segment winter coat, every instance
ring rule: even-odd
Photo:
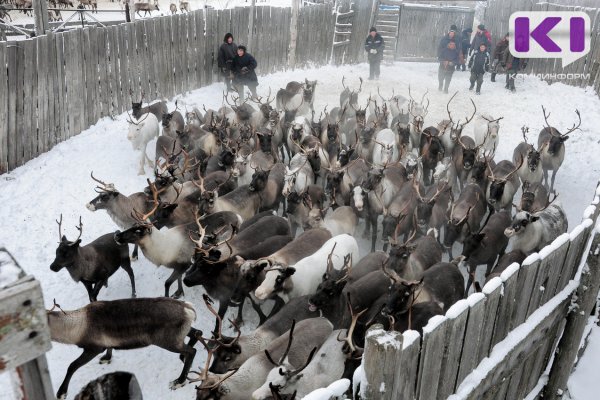
[[[464,55],[468,54],[470,46],[471,34],[473,32],[468,32],[467,30],[463,30],[462,32],[461,39],[461,51],[463,55]]]
[[[368,54],[368,61],[371,62],[376,61],[380,61],[383,57],[383,53],[385,46],[384,40],[380,34],[376,33],[375,37],[373,37],[369,34],[366,39],[364,47]],[[373,54],[369,51],[374,49],[378,52],[375,54]]]
[[[502,38],[496,45],[493,54],[493,59],[496,60],[496,59],[500,60],[502,59],[504,55],[504,51],[508,48],[509,44],[508,40],[506,38]]]
[[[488,51],[491,47],[491,36],[487,30],[486,30],[475,34],[475,35],[471,43],[470,54],[478,50],[481,44],[485,44]]]
[[[233,60],[237,54],[237,45],[232,41],[230,45],[227,41],[230,36],[233,40],[233,36],[229,33],[224,36],[223,44],[219,47],[218,58],[218,67],[224,72],[231,70],[231,64]]]
[[[472,71],[478,74],[482,74],[489,71],[490,59],[488,51],[476,51],[471,57],[469,61],[468,66]]]
[[[507,71],[516,72],[520,69],[525,69],[528,60],[515,57],[510,53],[510,49],[506,48],[504,52],[503,59],[502,57],[501,61],[504,67],[505,66]]]
[[[254,85],[258,84],[257,75],[256,77],[255,68],[257,67],[257,63],[254,57],[250,54],[246,52],[243,56],[236,55],[233,60],[232,67],[232,71],[234,74],[234,78],[233,80],[234,84],[249,85]],[[248,70],[243,70],[245,68]]]
[[[439,59],[443,68],[448,70],[453,69],[453,67],[459,63],[459,52],[458,48],[452,49],[446,47],[446,48],[442,50],[439,56]]]
[[[454,38],[450,38],[448,33],[440,40],[440,42],[438,48],[438,59],[439,61],[443,61],[441,54],[446,50],[449,42],[454,42],[456,46],[457,53],[460,53],[461,49],[461,42],[458,36],[455,34]]]

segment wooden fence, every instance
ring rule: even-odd
[[[531,59],[525,72],[529,73],[544,74],[543,78],[551,83],[559,80],[568,85],[583,87],[592,86],[600,96],[600,2],[596,0],[554,0],[549,3],[518,0],[489,0],[485,12],[485,20],[486,28],[491,32],[493,41],[497,41],[509,31],[508,26],[509,18],[512,13],[518,11],[582,11],[588,13],[592,25],[591,48],[588,54],[564,68],[560,59]],[[564,74],[580,74],[578,79],[565,79]]]
[[[27,40],[0,43],[0,70],[0,173],[8,171],[51,149],[55,145],[85,130],[103,117],[119,115],[129,109],[132,100],[138,101],[143,90],[146,99],[171,98],[178,94],[209,85],[219,80],[217,65],[217,52],[225,33],[232,32],[238,44],[248,43],[250,33],[248,29],[251,7],[220,10],[199,10],[183,14],[140,20],[113,26],[85,28],[62,33],[53,33]],[[286,68],[290,38],[289,25],[292,9],[275,7],[255,7],[251,52],[258,60],[260,74],[266,74]],[[331,52],[333,32],[331,7],[327,4],[300,8],[297,52],[300,65],[322,65],[328,63]]]
[[[444,399],[454,394],[451,399],[523,399],[537,386],[538,393],[542,388],[538,382],[552,355],[562,331],[572,298],[579,283],[577,273],[588,246],[593,227],[600,211],[598,196],[600,192],[600,185],[594,201],[581,222],[570,234],[563,234],[550,245],[529,257],[520,265],[515,263],[503,273],[486,284],[482,293],[475,293],[451,307],[445,315],[432,318],[424,329],[422,341],[416,332],[410,331],[404,333],[386,332],[375,327],[368,332],[363,360],[364,378],[361,389],[363,399]],[[588,290],[593,286],[583,287],[594,299],[599,291],[596,283],[593,290]],[[570,371],[572,364],[564,367]],[[580,337],[573,340],[579,344]]]

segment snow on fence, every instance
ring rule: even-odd
[[[598,186],[592,206],[588,207],[581,223],[568,234],[564,234],[539,252],[531,255],[520,265],[514,264],[484,286],[482,293],[475,293],[451,307],[445,315],[432,318],[424,329],[422,340],[414,330],[401,333],[383,331],[380,325],[370,328],[366,338],[360,394],[362,399],[441,399],[450,397],[454,400],[467,399],[523,399],[535,388],[539,391],[542,387],[538,382],[546,369],[564,329],[567,316],[573,314],[587,318],[598,292],[600,272],[597,253],[587,258],[594,277],[586,269],[581,279],[582,260],[591,239],[594,220],[598,223],[600,186]],[[565,386],[577,352],[583,330],[579,325],[574,334],[564,335],[565,347],[570,346],[571,351],[561,364],[552,368],[565,380],[552,390]],[[568,313],[575,305],[579,307],[580,312]],[[594,241],[597,246],[600,238],[597,234]],[[558,381],[551,376],[549,382]],[[595,267],[591,268],[593,259]]]
[[[596,0],[560,0],[528,2],[520,0],[488,0],[484,21],[487,29],[491,32],[493,45],[505,34],[509,31],[508,24],[510,15],[517,11],[583,11],[589,15],[592,29],[591,40],[591,48],[588,54],[564,68],[560,59],[531,59],[528,63],[525,73],[537,74],[543,79],[551,83],[559,81],[568,85],[581,87],[592,86],[598,95],[600,94],[600,3]]]

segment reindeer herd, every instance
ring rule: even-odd
[[[128,349],[154,345],[179,354],[184,366],[171,388],[198,381],[196,399],[298,399],[343,377],[351,379],[360,362],[366,329],[377,322],[389,330],[421,330],[432,316],[445,313],[451,305],[481,287],[475,269],[484,264],[486,279],[499,275],[503,269],[547,245],[567,230],[567,219],[554,191],[554,181],[565,155],[565,141],[581,125],[581,119],[564,133],[549,124],[550,114],[543,110],[546,125],[539,134],[537,148],[530,142],[528,127],[522,129],[523,142],[515,148],[512,160],[496,160],[502,118],[478,113],[474,101],[468,118],[457,120],[450,109],[456,94],[446,103],[447,118],[426,127],[429,105],[426,92],[420,100],[399,95],[370,97],[365,104],[359,101],[362,84],[352,90],[343,79],[339,105],[329,105],[315,118],[316,81],[292,82],[275,94],[244,101],[225,95],[221,109],[169,109],[164,101],[142,106],[143,99],[132,104],[127,137],[139,154],[138,174],[146,174],[145,165],[153,169],[154,179],[138,192],[127,195],[91,173],[97,195],[86,206],[91,211],[105,210],[120,230],[105,234],[89,244],[81,245],[82,222],[78,224],[79,237],[71,242],[61,233],[62,215],[58,221],[59,243],[51,270],[66,268],[73,280],[84,284],[91,303],[77,311],[49,311],[48,318],[53,340],[80,346],[84,353],[71,364],[56,396],[65,397],[73,372],[106,349],[100,362],[110,362],[113,349]],[[164,284],[164,297],[137,300],[131,261],[138,258],[138,248],[150,263],[173,271]],[[120,266],[131,277],[131,299],[98,302],[99,291]],[[184,289],[203,293],[205,307],[216,319],[212,333],[192,328],[198,310],[190,303],[174,300],[184,295]],[[258,314],[259,326],[241,334],[246,302]],[[190,372],[198,341],[209,354],[200,372]],[[360,254],[357,237],[359,233],[370,239],[370,253]],[[148,157],[146,147],[156,138],[155,159]],[[237,318],[225,320],[228,308],[237,308]],[[232,337],[222,334],[227,323],[237,332]],[[472,136],[465,134],[467,125],[473,124]],[[516,204],[515,195],[521,190],[521,199]],[[131,258],[127,245],[135,245]]]

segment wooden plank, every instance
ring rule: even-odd
[[[478,351],[478,355],[477,364],[484,358],[488,356],[492,348],[491,343],[493,333],[498,309],[498,306],[503,288],[502,281],[498,278],[494,278],[484,286],[483,291],[487,298],[484,314],[484,320],[481,329],[481,333]]]
[[[416,385],[418,373],[418,369],[419,355],[421,347],[420,335],[415,331],[405,331],[403,334],[403,343],[399,363],[397,363],[396,372],[394,379],[394,387],[393,391],[397,396],[398,399],[412,399],[416,398]]]
[[[24,76],[24,72],[27,67],[25,59],[25,54],[23,46],[19,46],[19,50],[16,55],[17,59],[17,69],[15,74],[16,84],[16,111],[15,113],[16,127],[15,131],[16,135],[15,160],[16,162],[15,166],[21,166],[24,162],[24,138],[25,136],[23,118],[24,120],[24,103],[25,103],[23,87]]]
[[[26,93],[26,98],[30,104],[32,113],[29,131],[29,138],[28,142],[29,152],[28,160],[34,158],[48,150],[47,145],[47,136],[50,128],[49,119],[51,112],[48,105],[48,99],[52,96],[52,92],[47,90],[47,85],[49,69],[47,65],[49,58],[49,37],[45,35],[40,37],[36,38],[37,43],[32,43],[32,58],[27,68],[28,70],[40,65],[39,60],[39,45],[43,46],[42,59],[44,64],[42,68],[38,68],[30,73],[26,73],[25,79],[31,87],[31,92]]]
[[[24,363],[35,359],[51,349],[50,334],[47,323],[46,312],[39,282],[35,281],[32,276],[27,276],[0,291],[0,325],[2,332],[0,343],[0,352],[2,356],[0,364],[0,370],[10,370]]]
[[[0,68],[0,174],[6,173],[9,170],[8,165],[8,157],[9,115],[8,107],[10,94],[8,80],[8,72],[7,68]],[[7,43],[0,42],[0,65],[7,65],[8,61],[8,52]]]
[[[504,289],[498,307],[497,320],[492,339],[491,346],[492,347],[497,343],[503,340],[509,332],[511,316],[516,306],[516,301],[518,281],[519,271],[519,267],[516,263],[503,272],[500,278],[502,279]]]
[[[466,299],[469,304],[469,313],[467,321],[465,336],[468,340],[468,347],[469,351],[462,351],[459,364],[459,371],[456,386],[458,386],[471,371],[476,367],[479,362],[477,355],[477,351],[481,338],[481,328],[485,318],[484,314],[486,307],[486,296],[481,293],[476,293],[471,295]]]
[[[56,101],[58,110],[66,110],[67,103],[66,102],[65,68],[64,49],[64,33],[57,33],[55,39],[56,61],[57,103]],[[64,140],[68,127],[68,112],[59,112],[59,126],[55,136],[52,139],[52,146]]]
[[[95,101],[94,91],[95,87],[93,73],[92,69],[91,50],[92,45],[90,35],[91,28],[86,28],[82,30],[82,43],[81,41],[82,49],[82,75],[83,73],[82,85],[84,89],[82,92],[83,96],[81,100],[83,104],[84,119],[82,128],[85,129],[93,123],[92,119],[93,117],[93,108],[92,101]]]
[[[127,32],[128,24],[121,24],[117,33],[117,37],[119,44],[119,54],[118,59],[120,64],[119,71],[121,78],[121,84],[120,88],[122,101],[123,110],[130,110],[133,98],[130,94],[130,90],[133,90],[132,82],[130,80],[129,71],[129,61],[127,53]]]
[[[441,357],[445,356],[444,345],[445,338],[451,322],[444,316],[437,316],[430,319],[428,325],[423,328],[423,339],[421,355],[419,365],[419,371],[417,385],[417,394],[419,398],[426,399],[433,399],[438,398],[438,386],[434,382],[439,382],[442,364],[440,361]]]
[[[455,387],[459,370],[459,363],[465,342],[468,348],[470,338],[465,338],[466,329],[469,312],[469,304],[467,300],[463,299],[454,304],[448,311],[446,315],[449,324],[444,342],[444,348],[445,354],[442,355],[441,372],[438,385],[437,398],[446,398],[454,392]]]
[[[133,42],[135,46],[136,61],[137,69],[136,71],[138,76],[140,88],[140,93],[145,93],[145,100],[150,103],[154,98],[150,89],[147,74],[147,61],[145,55],[145,35],[144,28],[145,20],[139,19],[132,26],[135,33],[135,41]]]
[[[513,329],[525,321],[528,315],[527,310],[528,312],[529,299],[533,289],[540,261],[536,253],[523,261],[519,275],[519,278],[517,288],[517,294],[516,307],[511,318],[511,330]]]
[[[41,40],[29,39],[19,42],[24,54],[23,77],[23,116],[23,130],[22,145],[23,163],[32,159],[32,149],[34,141],[37,148],[37,129],[36,124],[38,117],[43,117],[42,112],[38,112],[37,108],[39,98],[33,96],[33,91],[34,67],[36,64],[37,43],[43,44]],[[36,95],[37,93],[37,83],[36,85]]]
[[[517,394],[519,390],[520,386],[521,378],[523,377],[523,373],[525,366],[524,359],[523,362],[519,363],[512,374],[508,380],[509,381],[508,385],[508,389],[507,389],[505,398],[506,400],[517,399]]]
[[[565,233],[555,240],[552,246],[554,250],[551,253],[547,258],[549,266],[550,265],[548,278],[546,284],[544,285],[545,289],[542,295],[541,304],[544,304],[552,298],[557,292],[557,287],[561,272],[564,267],[564,264],[569,245],[569,234]]]
[[[363,365],[368,386],[364,388],[367,398],[378,399],[391,400],[395,398],[395,394],[393,391],[393,382],[395,373],[402,350],[402,335],[398,332],[386,332],[379,323],[369,328],[365,338],[365,348]]]
[[[58,101],[59,96],[58,89],[57,59],[56,46],[56,36],[54,32],[47,32],[48,39],[47,46],[48,54],[46,64],[47,74],[46,87],[45,89],[48,94],[48,130],[44,136],[45,140],[44,148],[47,152],[53,147],[54,137],[59,133],[59,122],[61,109],[59,108]],[[39,85],[38,87],[38,94],[39,92]]]
[[[122,92],[122,88],[125,83],[121,79],[121,63],[119,58],[120,46],[120,39],[119,41],[120,33],[118,27],[110,26],[109,28],[111,67],[110,74],[112,101],[111,115],[115,116],[120,114],[125,111],[125,100]]]
[[[197,87],[205,86],[206,79],[205,78],[205,56],[206,52],[205,47],[206,40],[204,30],[204,10],[197,13],[196,18],[196,37],[198,49],[197,51],[196,64]]]
[[[99,28],[97,40],[98,41],[97,54],[99,77],[99,86],[98,86],[101,97],[100,101],[101,107],[100,118],[106,117],[111,115],[111,104],[112,98],[110,90],[109,75],[110,62],[108,55],[108,28]]]
[[[173,87],[173,91],[171,97],[176,95],[182,92],[182,80],[181,55],[181,47],[180,32],[181,20],[183,16],[178,14],[175,19],[171,19],[172,39],[172,44],[171,61],[174,68],[173,79],[174,86]]]
[[[563,268],[557,287],[565,287],[569,280],[573,279],[580,264],[589,238],[593,227],[593,223],[589,220],[581,223],[585,225],[578,227],[571,232],[570,243]]]
[[[69,123],[64,140],[71,137],[75,131],[78,131],[77,120],[79,116],[78,116],[76,101],[81,99],[76,92],[75,88],[78,79],[76,71],[77,67],[77,59],[74,53],[75,52],[77,31],[65,32],[64,41],[65,75],[66,99],[65,110],[67,111]]]

